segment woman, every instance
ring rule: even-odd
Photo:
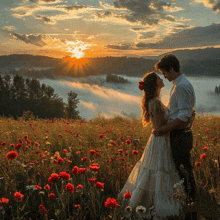
[[[143,206],[148,209],[154,205],[157,216],[153,219],[168,219],[167,216],[175,215],[179,215],[180,204],[174,196],[174,186],[176,183],[181,181],[172,158],[172,154],[170,144],[170,139],[169,135],[159,136],[155,136],[152,134],[149,139],[141,158],[136,164],[129,176],[127,181],[118,196],[119,201],[123,199],[122,212],[124,217],[131,217],[125,206],[130,206],[132,210],[135,210],[137,206]],[[154,72],[150,72],[145,75],[142,81],[139,82],[139,88],[143,90],[142,107],[142,122],[144,127],[150,123],[153,130],[167,123],[169,118],[169,111],[160,100],[160,92],[164,85],[163,80]],[[123,197],[127,190],[132,194],[131,198],[127,204],[126,201]],[[184,187],[181,185],[181,194],[184,194]]]

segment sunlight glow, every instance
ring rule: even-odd
[[[88,47],[92,45],[91,44],[85,43],[82,41],[76,40],[78,41],[72,42],[74,41],[69,41],[65,44],[68,45],[68,52],[72,53],[71,57],[74,57],[78,59],[84,56],[84,52],[83,52],[84,50],[90,48]]]

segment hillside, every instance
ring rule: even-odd
[[[24,55],[18,55],[14,55],[4,56],[0,56],[0,70],[3,74],[8,73],[13,75],[17,73],[24,76],[40,78],[44,77],[53,78],[56,76],[60,76],[79,77],[91,75],[112,74],[132,76],[143,76],[146,72],[154,70],[154,65],[162,55],[158,56],[157,59],[147,59],[143,57],[139,58],[129,57],[107,57],[85,58],[78,59],[67,57],[60,59],[43,56]],[[194,76],[219,76],[220,72],[220,48],[205,48],[207,49],[185,50],[179,50],[170,52],[177,56],[181,64],[181,72],[187,75]],[[31,67],[51,67],[50,69],[38,71],[30,68]],[[19,66],[24,66],[24,68],[18,71],[12,68]],[[11,69],[5,70],[10,67]]]

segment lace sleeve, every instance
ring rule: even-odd
[[[149,104],[149,113],[152,118],[152,119],[155,129],[159,127],[160,127],[165,124],[165,122],[164,115],[165,111],[160,100],[156,99],[152,100]]]

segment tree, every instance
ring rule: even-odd
[[[70,91],[68,94],[68,104],[66,109],[67,111],[68,118],[70,118],[75,119],[80,118],[79,113],[80,112],[76,110],[77,106],[79,102],[79,99],[78,101],[77,96],[79,95],[74,92]]]

